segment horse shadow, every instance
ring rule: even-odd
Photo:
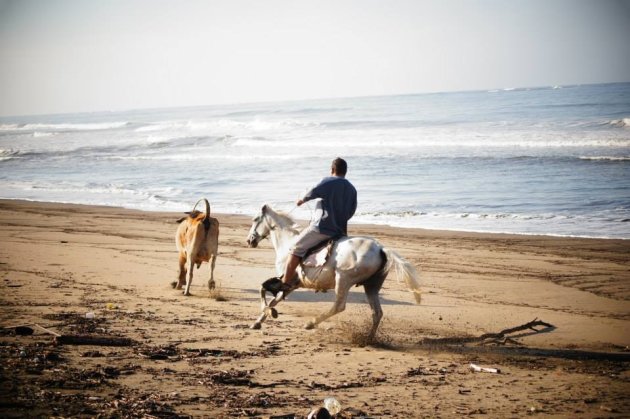
[[[314,290],[303,288],[299,288],[286,297],[285,301],[290,302],[326,302],[333,303],[335,299],[335,292],[332,290],[325,292],[315,292]],[[347,303],[368,304],[363,288],[359,287],[356,291],[352,289],[348,294]],[[385,298],[380,294],[380,301],[382,305],[415,305],[415,303]],[[248,294],[254,294],[252,298],[246,297],[249,300],[259,301],[260,291],[257,289],[242,289],[242,291]],[[271,297],[271,294],[267,294]]]

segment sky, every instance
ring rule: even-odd
[[[131,0],[0,0],[0,116],[104,111],[217,104],[452,91],[630,81],[630,1],[616,0],[382,0],[227,0],[221,1]]]

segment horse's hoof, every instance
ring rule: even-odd
[[[189,292],[185,292],[184,290],[183,295],[188,297],[189,296],[192,294]]]
[[[177,281],[172,281],[170,284],[173,289],[175,289],[177,287],[178,283]]]
[[[259,323],[257,322],[250,326],[250,329],[254,330],[258,330],[261,329],[261,323]]]
[[[316,326],[314,322],[308,322],[307,324],[306,322],[305,329],[307,330],[311,330],[315,328],[315,326]]]
[[[266,307],[265,310],[265,314],[266,312],[267,316],[271,316],[272,318],[277,319],[278,317],[278,312],[275,308],[271,307]]]
[[[216,286],[215,281],[211,280],[208,282],[208,286],[209,290],[214,290]]]

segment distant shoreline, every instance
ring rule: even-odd
[[[568,236],[549,234],[544,234],[501,232],[474,231],[450,229],[433,229],[418,227],[405,227],[374,223],[358,223],[350,221],[349,227],[351,236],[353,230],[361,229],[378,230],[384,229],[390,231],[411,232],[416,231],[431,235],[446,236],[493,237],[540,238],[555,239],[578,240],[598,240],[628,242],[630,238],[591,237],[585,236]],[[90,210],[106,209],[120,211],[126,211],[166,216],[180,214],[182,212],[172,211],[140,209],[117,206],[64,202],[46,201],[22,199],[0,198],[0,205],[7,203],[11,203],[19,205],[24,204],[32,204],[45,207],[77,207]],[[212,212],[215,217],[226,218],[242,221],[249,221],[254,214],[243,214]],[[305,220],[297,219],[298,222],[305,223]]]

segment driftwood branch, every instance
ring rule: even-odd
[[[60,334],[49,329],[45,328],[38,324],[34,324],[32,325],[38,328],[46,333],[50,334],[54,336],[60,336]]]
[[[107,346],[131,346],[135,344],[135,341],[129,338],[119,337],[100,336],[84,335],[61,335],[55,337],[55,343],[59,344],[74,345],[84,345]]]
[[[30,324],[23,324],[3,327],[3,329],[8,330],[14,330],[17,335],[32,335],[34,332],[33,327],[35,327],[46,333],[56,336],[60,336],[59,334],[36,323]]]
[[[519,345],[520,343],[515,340],[513,336],[508,336],[517,332],[530,330],[534,333],[539,333],[556,327],[539,319],[535,319],[522,325],[506,329],[503,330],[497,333],[486,333],[476,337],[467,337],[428,339],[424,339],[422,343],[439,343],[446,344],[479,343],[487,344],[491,343],[502,344],[510,343]],[[543,329],[537,329],[537,327],[543,327]]]
[[[46,333],[54,336],[54,341],[56,344],[77,345],[111,346],[131,346],[136,343],[133,339],[122,337],[99,336],[89,335],[63,335],[46,328],[38,324],[33,323],[33,324],[4,327],[1,329],[13,329],[17,335],[32,335],[34,332],[33,327],[37,328]]]

